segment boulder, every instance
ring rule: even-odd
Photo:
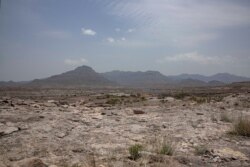
[[[14,166],[15,167],[48,167],[48,165],[44,164],[41,159],[35,158],[28,158],[17,162]]]
[[[11,127],[1,126],[0,129],[0,136],[2,136],[10,134],[16,132],[20,130],[18,127]]]
[[[215,156],[219,156],[222,159],[227,160],[225,159],[238,160],[236,159],[246,161],[250,159],[246,156],[246,155],[239,151],[236,151],[230,148],[227,148],[226,146],[226,148],[215,150],[214,153]]]
[[[134,109],[133,112],[135,114],[145,114],[145,112],[141,110],[137,109]]]

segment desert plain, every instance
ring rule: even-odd
[[[0,167],[140,167],[160,167],[167,166],[174,167],[199,166],[212,167],[222,166],[229,167],[239,166],[246,167],[250,166],[250,142],[249,133],[246,129],[243,133],[237,132],[237,126],[241,120],[249,123],[250,117],[250,84],[245,84],[227,86],[192,88],[166,89],[144,89],[106,88],[90,89],[84,88],[74,89],[68,88],[62,89],[2,88],[0,94]]]

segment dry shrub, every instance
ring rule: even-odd
[[[204,155],[208,153],[209,153],[209,151],[207,147],[208,146],[202,145],[198,146],[196,146],[195,149],[195,154],[198,155]]]
[[[140,158],[141,154],[140,155],[141,150],[142,152],[143,146],[139,144],[135,144],[129,147],[130,158],[134,160],[138,160],[136,159]]]
[[[250,137],[250,121],[249,119],[240,117],[234,125],[232,130],[228,133],[232,134],[242,136]]]

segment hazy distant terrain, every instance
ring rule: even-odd
[[[240,82],[245,81],[249,81],[250,79],[250,78],[238,76],[227,73],[220,73],[213,75],[209,76],[205,76],[197,74],[183,74],[175,76],[170,76],[171,78],[178,79],[194,79],[206,82],[217,81],[225,83]]]
[[[117,71],[113,71],[111,72],[107,72],[102,74],[103,76],[112,81],[114,81],[120,84],[120,85],[131,86],[139,86],[143,87],[145,85],[151,86],[163,84],[171,84],[172,82],[172,80],[157,71],[152,71],[140,72],[142,71],[134,72],[129,72]]]
[[[114,86],[137,87],[152,87],[150,88],[159,87],[173,87],[212,86],[218,86],[231,83],[236,82],[250,81],[250,78],[238,76],[226,73],[220,73],[210,76],[206,76],[195,74],[196,75],[188,74],[184,74],[173,76],[166,76],[157,71],[148,71],[144,72],[140,71],[136,72],[126,71],[114,71],[103,73],[98,73],[90,67],[86,66],[80,66],[73,70],[57,75],[42,79],[36,79],[32,81],[26,82],[0,82],[0,86],[11,87],[21,86],[44,87],[97,87]]]

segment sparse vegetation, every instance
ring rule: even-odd
[[[146,97],[142,96],[141,95],[141,100],[144,101],[146,100]]]
[[[230,134],[244,136],[250,137],[250,120],[246,118],[242,118],[242,117],[237,120],[237,121],[234,125],[232,131],[229,132]]]
[[[232,121],[228,115],[228,114],[224,112],[222,113],[221,113],[220,117],[220,121],[224,122],[228,122],[228,123],[232,122]]]
[[[205,97],[201,97],[193,96],[189,99],[196,102],[200,104],[202,103],[209,102],[210,102],[210,98]]]
[[[175,151],[173,143],[169,140],[165,140],[167,139],[164,137],[159,137],[155,136],[154,140],[150,143],[155,143],[152,146],[154,152],[158,154],[166,155],[171,156],[174,154],[174,149]]]
[[[207,147],[208,146],[202,145],[201,145],[194,147],[195,149],[195,155],[204,155],[208,153],[209,153],[209,151]]]
[[[188,93],[180,92],[178,93],[176,93],[173,97],[177,99],[183,99],[188,96],[190,95]]]
[[[205,103],[209,103],[213,101],[218,102],[222,101],[223,99],[223,97],[222,96],[214,95],[210,96],[212,95],[192,95],[194,96],[190,97],[190,100],[197,102],[198,104]]]
[[[218,121],[214,114],[212,114],[211,117],[212,122],[217,122]]]
[[[6,148],[0,153],[9,166],[17,162],[8,160],[13,157],[26,156],[27,148],[21,150],[23,147],[18,145],[13,145],[13,143],[23,142],[40,149],[36,153],[37,157],[44,157],[48,166],[53,165],[68,167],[112,167],[116,166],[133,167],[145,166],[150,167],[179,166],[198,166],[202,164],[236,166],[240,166],[243,161],[249,166],[248,155],[249,149],[248,140],[249,136],[250,118],[249,107],[242,105],[249,102],[250,93],[243,92],[233,98],[234,93],[225,93],[225,98],[220,104],[213,100],[217,95],[224,96],[224,94],[220,93],[215,90],[211,93],[206,90],[200,90],[192,92],[188,89],[183,89],[183,92],[190,94],[182,100],[177,100],[172,97],[182,90],[163,90],[169,92],[168,97],[161,99],[155,98],[163,91],[153,92],[156,90],[145,91],[120,89],[122,90],[106,90],[95,92],[83,92],[82,96],[76,98],[71,96],[65,96],[72,93],[67,93],[76,90],[63,90],[52,97],[54,90],[39,91],[28,97],[27,92],[22,93],[26,97],[20,98],[5,97],[0,98],[0,115],[2,122],[0,132],[0,140]],[[53,158],[47,156],[47,150],[42,143],[32,141],[38,137],[43,137],[44,135],[52,137],[50,147],[54,150],[56,155],[60,156],[58,160],[54,162]],[[31,140],[26,141],[27,135],[23,136],[22,129],[19,128],[20,124],[28,125],[33,124],[25,129],[25,134],[29,135]],[[69,105],[65,107],[55,104],[60,101],[66,101]],[[236,102],[240,105],[236,108],[234,105]],[[52,119],[57,124],[50,124]],[[49,138],[43,139],[47,143]],[[41,100],[33,99],[33,97],[42,99]],[[10,106],[11,102],[16,106]],[[16,148],[21,151],[15,152]],[[136,92],[143,92],[140,95]],[[232,123],[225,123],[221,121],[230,122]],[[33,106],[39,106],[37,109]],[[41,131],[42,128],[47,131]],[[59,142],[67,140],[67,142]],[[51,162],[56,164],[48,164]],[[146,101],[143,101],[145,96]],[[51,95],[47,97],[46,94]]]
[[[123,95],[119,96],[118,94],[118,96],[110,94],[106,94],[106,95],[100,98],[100,97],[97,99],[106,99],[106,104],[113,105],[113,106],[116,105],[124,105],[128,104],[141,102],[146,101],[146,99],[142,94],[138,93],[136,94],[132,94],[128,96]]]
[[[164,143],[166,144],[163,144],[161,150],[160,149],[160,154],[162,154],[172,156],[174,152],[174,148],[173,148],[172,144],[168,143]]]
[[[158,94],[158,99],[164,99],[164,98],[172,96],[171,94],[167,93],[162,93]]]
[[[222,96],[215,96],[211,99],[217,102],[221,102],[222,101],[224,97]]]
[[[106,103],[111,105],[115,105],[120,103],[120,100],[115,98],[110,98],[112,99],[108,99]]]
[[[143,147],[143,146],[139,144],[135,144],[129,147],[130,158],[134,160],[136,160],[141,156],[140,152],[142,151]]]

